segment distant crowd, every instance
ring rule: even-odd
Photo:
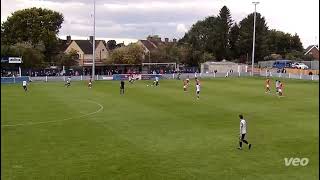
[[[197,72],[197,68],[185,68],[179,71],[177,71],[169,69],[163,69],[157,68],[159,69],[150,69],[150,71],[144,72],[138,69],[109,69],[105,70],[97,69],[95,73],[95,74],[100,75],[107,75],[111,76],[114,74],[162,74],[183,73],[192,73]],[[58,70],[54,70],[50,69],[51,70],[23,70],[22,72],[22,76],[29,76],[33,77],[42,76],[79,76],[83,75],[86,76],[90,76],[92,72],[91,69],[77,70],[67,70],[63,72]],[[19,76],[19,72],[16,70],[4,70],[4,68],[1,72],[1,77],[11,77],[15,76],[15,77]]]

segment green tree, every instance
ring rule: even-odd
[[[191,53],[192,55],[192,49],[190,45],[191,44],[184,43],[186,44],[180,44],[178,47],[178,52],[179,58],[178,62],[180,63],[187,64],[194,64],[190,62],[192,62]]]
[[[131,44],[127,46],[115,49],[114,50],[111,54],[110,57],[109,61],[112,63],[117,64],[140,64],[142,63],[143,51],[142,47],[136,44]]]
[[[1,47],[1,56],[15,56],[22,57],[22,59],[23,63],[21,65],[22,67],[27,68],[36,68],[45,67],[44,59],[43,50],[41,47],[42,46],[36,46],[36,48],[29,43],[18,43],[14,45],[5,45]],[[2,52],[2,48],[4,48],[4,49]]]
[[[178,62],[179,60],[179,49],[177,45],[172,43],[168,44],[163,44],[159,45],[157,49],[151,51],[150,56],[151,61],[154,62]]]
[[[230,42],[229,44],[230,33],[231,27],[233,22],[231,17],[230,10],[225,6],[223,6],[219,13],[218,20],[217,40],[216,42],[217,49],[216,54],[217,58],[221,60],[224,59],[229,59],[230,55]]]
[[[256,29],[255,50],[255,62],[262,60],[265,56],[269,54],[267,41],[268,29],[265,19],[260,13],[256,13]],[[252,47],[253,35],[253,30],[254,14],[252,13],[247,16],[247,17],[240,21],[239,26],[240,24],[239,35],[239,40],[240,54],[245,57],[248,53],[250,58],[251,58]]]
[[[125,49],[126,54],[124,56],[124,63],[129,64],[140,64],[142,63],[143,51],[142,47],[136,44],[132,44],[128,45]]]
[[[115,40],[111,40],[107,41],[107,46],[109,50],[114,50],[117,46],[117,44]]]
[[[126,52],[125,51],[125,47],[120,47],[122,48],[118,48],[111,52],[110,57],[110,62],[115,64],[119,64],[123,63],[124,56]]]
[[[292,45],[292,50],[296,51],[303,52],[304,49],[301,41],[300,38],[296,32],[295,35],[291,37],[291,43],[292,41],[291,47]]]
[[[303,50],[302,44],[298,35],[296,33],[293,37],[291,34],[282,32],[283,31],[271,30],[268,33],[268,46],[270,53],[274,53],[281,54],[282,57],[290,58],[294,58],[292,54],[289,53],[296,52],[294,51],[302,52]],[[288,53],[289,55],[287,56]]]
[[[78,63],[77,61],[79,56],[77,51],[75,50],[73,50],[68,53],[61,52],[55,57],[57,58],[56,61],[56,65],[60,66],[64,66],[69,67],[77,65]]]
[[[199,60],[198,64],[200,67],[200,64],[208,61],[212,61],[216,59],[215,58],[212,53],[204,52],[203,52],[200,58],[200,62]]]
[[[236,59],[239,58],[240,54],[239,48],[240,50],[239,43],[239,27],[237,23],[236,23],[231,27],[229,40],[230,46],[230,55],[232,59]]]
[[[45,56],[45,60],[48,62],[52,61],[54,56],[56,56],[58,52],[57,45],[57,35],[63,21],[63,15],[57,12],[51,10],[39,8],[32,8],[15,11],[10,17],[8,17],[6,21],[1,24],[1,28],[3,31],[1,35],[2,43],[8,45],[13,45],[17,43],[22,43],[27,42],[33,46],[37,45],[42,42],[45,47],[45,51],[43,52]]]

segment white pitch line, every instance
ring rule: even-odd
[[[95,114],[103,110],[104,106],[94,101],[89,101],[87,102],[91,102],[98,105],[99,106],[101,107],[96,111],[90,113],[75,117],[67,118],[59,120],[45,121],[39,122],[35,122],[20,124],[13,124],[1,125],[1,127],[10,127],[21,126],[34,125],[43,124],[59,122],[66,121],[73,119],[80,118]]]

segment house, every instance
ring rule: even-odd
[[[175,43],[178,41],[175,39],[173,39],[173,42],[169,42],[169,38],[165,38],[165,41],[163,42],[160,37],[156,36],[151,36],[147,37],[147,40],[138,40],[137,44],[141,46],[143,46],[142,47],[144,51],[143,59],[150,54],[150,52],[156,49],[161,45],[169,44],[171,43]]]
[[[141,45],[144,50],[145,54],[147,54],[153,50],[159,47],[157,46],[153,43],[151,41],[145,40],[140,40],[136,43],[139,45]]]
[[[65,42],[67,46],[67,48],[63,52],[68,53],[75,50],[78,53],[79,57],[78,61],[79,65],[79,66],[86,67],[90,67],[92,66],[93,56],[92,52],[93,46],[93,35],[92,37],[91,35],[89,40],[71,40],[71,36],[67,36],[67,40]],[[109,54],[109,52],[106,46],[106,44],[104,40],[95,40],[95,65],[98,66],[104,66],[104,61],[108,58]]]
[[[304,55],[311,55],[314,59],[315,60],[319,60],[319,49],[318,45],[310,45],[305,51]]]

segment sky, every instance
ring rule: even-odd
[[[117,43],[124,42],[127,44],[131,42],[135,42],[140,39],[145,39],[149,35],[159,34],[164,40],[165,36],[171,40],[174,38],[181,39],[194,23],[207,17],[213,15],[217,16],[221,8],[225,5],[229,8],[234,21],[238,22],[255,10],[251,0],[96,0],[96,39],[102,39],[106,40],[115,39]],[[257,7],[257,12],[261,13],[265,18],[270,29],[277,29],[291,34],[298,33],[305,48],[310,45],[319,43],[319,0],[261,0]],[[59,33],[59,38],[66,39],[66,35],[71,35],[72,39],[86,39],[93,34],[93,0],[1,0],[1,22],[5,21],[14,11],[32,7],[40,7],[54,10],[63,14],[64,20]]]

